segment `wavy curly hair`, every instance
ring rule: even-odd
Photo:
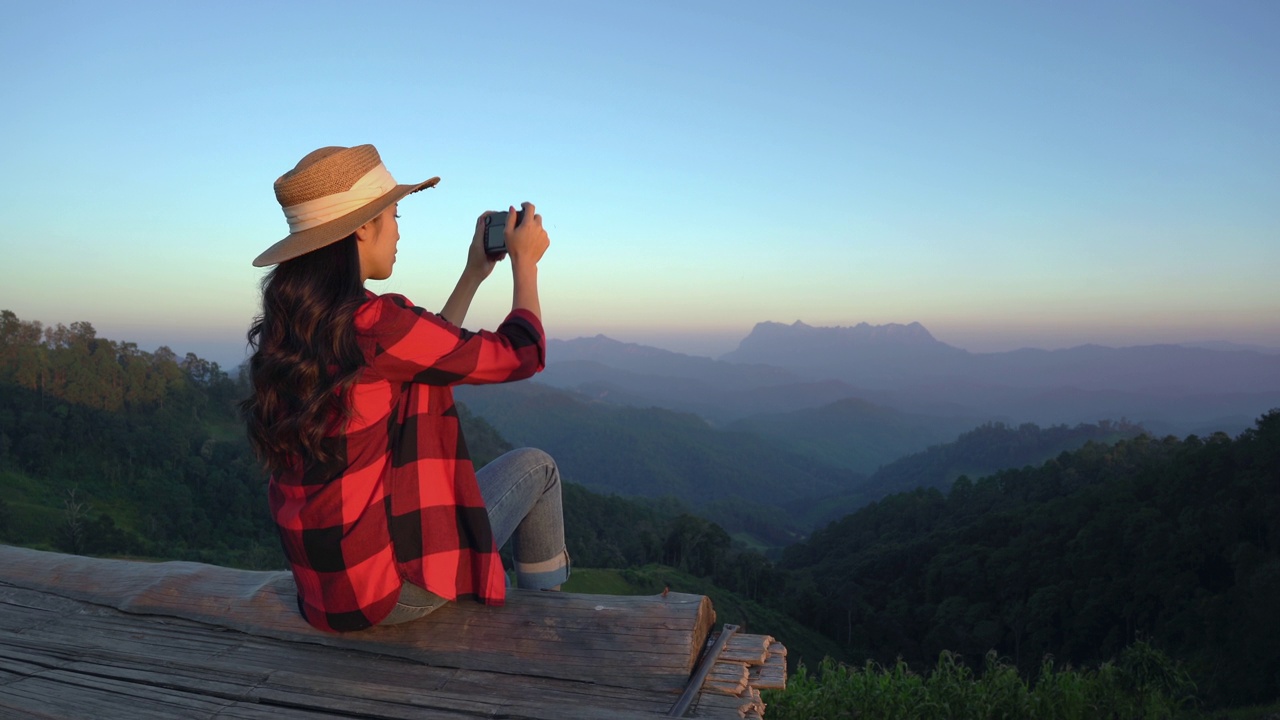
[[[365,362],[356,340],[353,315],[365,299],[355,235],[277,265],[262,281],[262,314],[256,318],[247,335],[253,352],[248,362],[253,394],[241,404],[252,448],[270,473],[307,468],[334,460],[332,443],[327,448],[323,438],[345,423],[351,413],[347,395]]]

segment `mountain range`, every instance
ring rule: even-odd
[[[598,336],[549,343],[547,368],[539,381],[615,404],[662,407],[696,413],[714,423],[725,424],[754,415],[815,409],[843,399],[855,398],[902,412],[944,418],[962,418],[972,426],[985,422],[1072,424],[1109,419],[1138,422],[1157,434],[1237,432],[1250,426],[1257,417],[1280,404],[1280,355],[1254,350],[1158,345],[1113,348],[1089,345],[1059,350],[1026,349],[995,353],[973,353],[936,340],[920,323],[829,327],[759,322],[737,349],[716,359],[686,355]]]
[[[513,444],[540,447],[556,458],[563,478],[600,493],[673,499],[754,542],[774,547],[791,543],[810,530],[889,494],[924,487],[946,490],[961,473],[978,478],[1005,468],[1036,464],[1090,441],[1108,443],[1143,432],[1138,426],[1107,423],[1041,428],[1030,424],[1014,427],[989,423],[976,426],[965,420],[914,416],[858,400],[842,400],[813,410],[754,416],[717,429],[696,415],[655,407],[641,408],[612,404],[536,382],[457,387],[456,398]]]

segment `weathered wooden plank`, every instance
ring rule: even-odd
[[[190,687],[198,687],[207,692],[222,686],[215,682],[203,680],[201,673],[213,672],[222,679],[247,686],[263,684],[270,673],[273,682],[282,676],[276,671],[280,666],[278,648],[265,647],[262,643],[221,641],[226,645],[219,653],[202,653],[196,656],[160,652],[161,648],[136,645],[127,639],[109,638],[106,647],[87,646],[83,640],[61,639],[61,645],[45,637],[35,638],[20,636],[8,641],[0,650],[5,655],[13,655],[24,647],[35,647],[58,655],[45,665],[77,669],[84,665],[109,665],[109,670],[99,671],[119,677],[145,677],[158,663],[170,682],[180,679]],[[360,653],[345,653],[312,646],[294,654],[297,661],[305,662],[311,676],[318,677],[322,683],[349,683],[361,680],[361,670],[380,658]],[[396,659],[406,685],[427,689],[441,688],[455,677],[458,671],[452,669],[434,668]],[[388,677],[387,663],[382,661],[369,677],[382,680]],[[621,689],[631,703],[654,694]],[[601,686],[591,685],[590,692],[579,694],[599,696]],[[82,626],[70,631],[76,638],[85,638]],[[221,689],[221,694],[230,696],[229,690]],[[508,679],[503,685],[513,684]]]
[[[189,563],[152,564],[78,558],[0,546],[0,717],[101,718],[201,717],[234,718],[451,718],[503,717],[531,720],[636,720],[664,715],[683,686],[715,618],[707,598],[672,593],[665,597],[616,597],[515,591],[506,608],[489,608],[473,603],[452,604],[415,623],[345,635],[328,635],[304,625],[294,606],[292,580],[285,573],[252,573]],[[710,705],[701,717],[739,717],[739,713],[715,715]]]
[[[747,688],[745,681],[741,683],[721,682],[713,678],[707,678],[702,691],[707,694],[711,694],[729,696],[736,696],[742,692]]]
[[[752,688],[747,688],[737,695],[729,695],[704,692],[699,698],[695,708],[694,717],[722,717],[727,712],[732,712],[734,717],[740,717],[754,713],[758,715],[764,715],[765,706],[758,691]]]
[[[9,657],[10,653],[4,652],[0,657],[0,685],[4,685],[7,679],[12,680],[32,675],[59,665],[50,665],[40,661],[44,659],[34,655],[24,654],[14,657]]]
[[[170,720],[177,718],[211,717],[232,703],[178,693],[155,693],[140,697],[136,689],[128,684],[97,681],[91,677],[59,671],[50,672],[0,687],[0,716],[5,717],[18,713],[51,718],[134,718],[138,720]]]
[[[786,656],[782,654],[771,654],[764,664],[752,668],[748,681],[751,686],[760,689],[775,689],[784,690],[786,686]]]
[[[35,644],[58,654],[56,660],[66,666],[73,666],[77,663],[96,663],[127,667],[135,664],[143,667],[157,663],[163,663],[167,672],[182,673],[188,661],[200,664],[192,667],[211,669],[229,676],[240,674],[248,675],[246,669],[255,668],[265,673],[280,667],[278,653],[263,652],[259,658],[247,651],[248,645],[225,648],[222,654],[205,652],[190,656],[169,651],[160,646],[135,642],[128,638],[107,637],[105,646],[91,646],[84,643],[89,639],[78,626],[69,636],[53,637],[47,634],[10,640],[10,646],[25,643]],[[349,669],[366,663],[379,656],[360,653],[346,653],[319,648],[311,662],[312,668],[330,670],[335,678],[342,680],[349,675]],[[433,671],[446,678],[454,670],[446,668],[434,668],[414,663],[407,663],[422,677]],[[627,668],[618,668],[614,674],[619,684],[626,679]],[[591,685],[595,688],[609,686]]]
[[[604,717],[632,720],[653,720],[657,711],[644,711],[618,703],[601,703],[595,698],[588,706],[582,703],[568,704],[538,694],[522,695],[503,689],[501,683],[490,680],[483,693],[463,694],[455,692],[411,692],[401,688],[387,688],[385,695],[376,693],[369,686],[361,685],[352,693],[345,687],[336,692],[331,684],[328,690],[301,689],[294,686],[270,686],[257,689],[255,693],[260,702],[365,717],[376,713],[378,717],[414,719],[423,716],[424,712],[452,712],[468,717],[500,717],[527,720],[597,720]]]
[[[595,720],[604,716],[634,720],[659,716],[671,703],[667,694],[559,680],[431,667],[397,657],[258,638],[179,619],[127,616],[92,608],[87,612],[67,612],[60,624],[41,623],[38,629],[0,634],[0,662],[20,676],[17,687],[0,686],[0,717],[46,711],[50,717],[79,717],[76,707],[97,707],[101,717],[123,718],[174,717],[280,717],[453,718],[506,717],[533,720]],[[0,607],[0,614],[46,612],[33,602],[23,602]],[[43,702],[55,691],[65,702]],[[306,668],[305,672],[281,668]]]
[[[633,690],[612,708],[597,693],[581,692],[560,699],[546,681],[513,683],[506,677],[496,683],[491,675],[484,683],[466,683],[464,687],[444,688],[458,671],[429,668],[402,661],[392,661],[393,667],[384,662],[373,668],[361,663],[340,667],[309,663],[304,658],[292,658],[308,669],[306,673],[279,671],[242,681],[241,685],[227,681],[226,668],[207,668],[222,679],[216,681],[198,676],[196,667],[108,665],[83,660],[60,668],[63,673],[78,672],[104,680],[131,682],[151,688],[186,691],[231,701],[251,700],[258,703],[301,709],[337,711],[372,717],[421,717],[423,709],[458,711],[469,717],[501,716],[546,718],[569,717],[599,717],[603,710],[614,716],[631,706],[648,706],[652,711],[641,715],[649,717],[665,708],[666,702]],[[578,711],[584,698],[591,698],[594,708],[584,713]],[[420,677],[422,670],[431,671],[435,678]],[[329,654],[323,648],[312,649],[319,655]],[[521,705],[519,712],[512,712],[511,705]],[[560,700],[575,700],[577,704],[564,703]]]
[[[83,660],[62,666],[64,670],[95,674],[109,678],[173,689],[178,688],[231,700],[282,701],[293,707],[307,707],[312,703],[298,698],[323,696],[335,687],[342,687],[342,692],[363,698],[375,698],[380,702],[395,702],[413,706],[448,707],[488,715],[513,702],[528,704],[530,696],[537,698],[546,711],[534,716],[566,717],[566,707],[579,707],[584,700],[599,702],[602,695],[596,687],[582,688],[580,683],[561,683],[571,691],[552,687],[546,682],[532,683],[523,678],[503,678],[495,685],[493,675],[468,674],[471,682],[453,682],[460,671],[405,664],[399,673],[388,673],[385,663],[375,667],[357,662],[339,668],[345,673],[325,673],[325,665],[306,664],[312,669],[306,675],[275,670],[267,680],[265,674],[233,673],[242,660],[241,645],[218,666],[203,668],[220,678],[215,680],[201,675],[201,666],[164,664],[163,669],[110,658],[114,665],[107,666]],[[613,695],[619,706],[645,707],[652,714],[665,710],[669,703],[668,697],[655,701],[652,693],[618,691]],[[449,698],[487,697],[487,702],[448,703]],[[412,702],[423,693],[437,693],[434,702]],[[335,703],[326,701],[320,704],[332,708]]]
[[[135,655],[174,659],[196,656],[209,656],[227,652],[227,645],[221,642],[213,643],[195,633],[203,632],[203,627],[183,628],[172,622],[152,624],[147,634],[137,635],[137,624],[113,627],[109,624],[91,623],[72,618],[67,621],[76,625],[75,631],[32,630],[23,634],[30,642],[38,642],[48,650],[63,650],[65,658],[83,657],[89,648],[85,643],[90,639],[99,639],[99,644],[109,646],[117,654],[127,652]],[[559,654],[559,675],[579,681],[583,674],[594,675],[597,679],[626,684],[635,680],[635,676],[655,672],[646,666],[629,665],[611,668],[593,668],[591,664],[599,661],[599,656],[589,653],[583,657],[575,657],[571,654]],[[491,665],[509,669],[513,662],[512,657],[502,657],[495,653],[476,653],[469,664],[473,667]],[[620,659],[627,662],[650,662],[653,656],[637,653]],[[465,654],[465,648],[457,648],[458,655]]]
[[[473,603],[451,604],[417,622],[344,635],[327,634],[305,625],[296,611],[291,577],[286,573],[259,573],[188,563],[146,563],[73,557],[18,548],[0,548],[0,560],[6,567],[0,578],[13,585],[112,607],[130,613],[162,614],[216,624],[260,636],[396,655],[428,664],[624,684],[655,690],[676,690],[683,685],[715,615],[705,597],[671,593],[664,597],[620,597],[513,591],[505,608],[492,608]]]
[[[785,688],[785,650],[774,657],[769,651],[778,644],[772,637],[735,633],[729,640],[707,678],[699,701],[704,711],[726,710],[732,707],[740,717],[762,717],[765,708],[760,699],[759,691],[760,687]]]
[[[750,664],[762,664],[768,656],[768,647],[775,641],[771,636],[753,635],[738,633],[731,638],[728,645],[721,655],[722,659],[741,661]]]
[[[308,680],[299,687],[284,685],[254,689],[252,700],[214,697],[156,683],[144,676],[121,678],[58,670],[33,679],[19,688],[0,687],[0,708],[43,711],[54,717],[80,717],[78,707],[100,708],[89,717],[176,717],[231,716],[227,708],[279,708],[275,716],[393,718],[401,720],[442,717],[502,717],[544,720],[595,720],[603,716],[635,720],[654,717],[659,708],[644,713],[623,707],[566,705],[536,694],[531,703],[529,697],[509,697],[491,690],[502,686],[489,682],[486,693],[467,695],[383,686],[384,693],[370,693],[370,686],[360,683],[329,684],[319,690],[311,675],[291,674],[292,678]],[[272,716],[268,713],[245,713],[240,715]]]

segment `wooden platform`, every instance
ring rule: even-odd
[[[688,684],[715,620],[708,598],[684,594],[640,597],[513,591],[503,609],[466,602],[449,605],[419,621],[338,636],[309,627],[297,613],[292,578],[287,572],[251,572],[183,562],[151,563],[95,559],[0,546],[0,718],[565,718],[652,718],[666,715]],[[777,668],[786,652],[770,638],[737,635],[728,647],[747,646],[746,682],[710,675],[688,717],[735,718],[760,716],[758,687],[778,685]]]

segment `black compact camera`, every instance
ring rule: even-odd
[[[485,217],[484,246],[485,252],[490,258],[494,258],[507,252],[504,231],[509,211],[492,212]],[[516,227],[524,220],[525,210],[517,211]]]

